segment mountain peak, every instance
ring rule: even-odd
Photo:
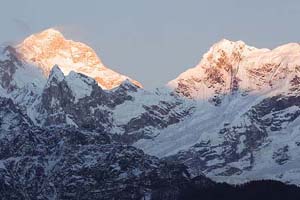
[[[222,47],[235,44],[240,44],[245,45],[245,42],[241,40],[235,41],[230,40],[225,38],[223,38],[218,42],[213,45],[216,46],[224,46]]]
[[[204,58],[207,57],[211,56],[211,54],[217,55],[224,54],[228,55],[231,54],[238,53],[242,54],[246,54],[257,49],[254,47],[248,46],[246,43],[240,40],[236,41],[232,41],[225,39],[221,39],[220,41],[214,44],[204,56]]]
[[[40,33],[35,35],[35,36],[40,35],[38,36],[53,37],[64,37],[62,33],[56,29],[52,28],[48,28],[50,29],[47,29],[41,32]]]
[[[51,70],[50,75],[55,74],[59,74],[64,75],[58,65],[54,65],[52,69]]]
[[[270,89],[274,84],[278,84],[290,75],[298,71],[298,67],[300,62],[300,45],[297,43],[291,43],[280,46],[272,50],[266,49],[259,49],[247,45],[242,41],[233,41],[222,39],[222,40],[214,44],[203,57],[197,66],[186,71],[173,80],[168,83],[169,86],[185,96],[198,99],[209,99],[232,93],[237,90],[244,91],[257,91],[265,89]]]
[[[52,82],[53,79],[57,80],[56,81],[56,82],[60,82],[64,79],[64,75],[62,71],[61,70],[58,65],[54,65],[50,72],[49,76],[48,83]]]
[[[38,48],[40,49],[45,48],[50,49],[48,50],[55,49],[58,47],[63,44],[65,39],[62,33],[55,29],[51,28],[49,28],[39,33],[31,35],[24,40],[20,46],[19,44],[20,48],[30,47],[29,46],[33,44],[37,51],[37,45],[41,46]]]
[[[111,89],[120,85],[124,80],[129,79],[133,83],[141,87],[140,83],[124,75],[118,73],[104,66],[94,50],[86,44],[66,39],[58,30],[51,28],[30,36],[17,46],[17,51],[25,61],[33,64],[42,69],[45,76],[48,76],[53,66],[58,65],[64,74],[67,75],[72,71],[78,72],[95,79],[103,89]]]

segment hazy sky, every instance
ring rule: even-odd
[[[86,43],[93,47],[107,66],[115,70],[138,80],[147,87],[151,87],[163,85],[185,70],[196,65],[211,45],[223,38],[234,40],[242,40],[251,46],[272,48],[284,43],[300,41],[300,0],[180,0],[61,0],[0,0],[0,42],[17,42],[28,35],[50,27],[56,27],[63,32],[66,37]]]

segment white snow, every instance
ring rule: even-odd
[[[57,81],[58,82],[59,82],[63,81],[65,77],[59,66],[55,64],[51,70],[51,72],[48,79],[48,82],[51,83],[51,81],[54,77]]]
[[[153,91],[148,91],[141,89],[137,92],[129,93],[133,96],[134,100],[135,101],[127,101],[124,103],[119,105],[115,108],[113,113],[114,117],[116,120],[117,124],[125,124],[129,122],[132,119],[138,116],[142,113],[145,112],[144,106],[156,105],[161,101],[174,101],[173,97],[169,95],[170,90],[169,90],[165,88],[159,88],[161,89],[156,89]]]
[[[246,96],[239,96],[234,99],[225,99],[225,102],[218,107],[212,105],[206,101],[199,101],[195,103],[197,108],[194,114],[186,120],[176,124],[172,125],[165,129],[157,131],[158,136],[150,140],[139,140],[135,145],[135,146],[143,149],[147,153],[160,157],[171,155],[177,153],[178,151],[187,149],[200,141],[211,141],[214,145],[220,144],[224,140],[223,136],[218,134],[219,130],[223,128],[225,122],[234,122],[238,124],[240,123],[241,115],[245,113],[251,106],[260,101],[266,97],[251,95]]]
[[[71,118],[71,116],[67,115],[66,116],[66,123],[75,127],[79,127],[78,126]]]
[[[23,67],[19,67],[13,77],[16,84],[19,88],[33,86],[33,87],[41,89],[45,85],[46,81],[46,79],[47,78],[43,77],[42,72],[41,70],[31,65],[26,65]]]
[[[6,46],[2,45],[0,45],[0,60],[3,60],[1,61],[6,60],[9,58],[7,52],[5,52],[5,50]]]
[[[95,82],[93,79],[86,77],[83,76],[73,71],[71,71],[68,76],[65,77],[65,79],[73,94],[75,98],[75,102],[79,101],[78,100],[83,98],[87,96],[90,96],[93,88],[92,87]]]

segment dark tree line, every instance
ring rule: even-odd
[[[240,185],[231,185],[224,183],[215,183],[207,187],[197,184],[197,181],[193,181],[189,186],[184,188],[180,195],[179,199],[186,200],[300,200],[300,188],[294,185],[288,185],[278,181],[268,180],[262,180],[260,181],[253,181]]]

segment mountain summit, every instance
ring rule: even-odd
[[[71,71],[73,71],[84,74],[95,79],[103,89],[111,89],[117,87],[124,81],[128,79],[137,86],[142,87],[140,83],[126,76],[120,74],[104,66],[100,59],[92,48],[83,43],[65,39],[62,33],[57,30],[51,28],[30,36],[17,46],[18,53],[22,56],[25,61],[36,65],[41,68],[45,76],[48,76],[51,70],[54,65],[59,65],[64,74],[67,75]]]
[[[199,99],[219,99],[223,96],[238,90],[246,92],[262,92],[271,89],[277,85],[282,85],[282,81],[286,81],[285,77],[293,76],[299,71],[300,55],[300,45],[297,43],[291,43],[280,46],[272,50],[266,49],[259,49],[247,45],[242,41],[237,41],[235,42],[224,39],[213,45],[203,57],[199,64],[196,67],[192,68],[181,74],[174,80],[168,84],[177,91],[187,97]]]

